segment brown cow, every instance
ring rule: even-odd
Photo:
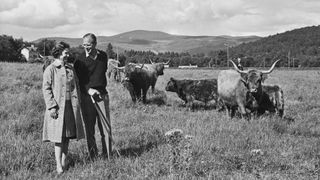
[[[148,72],[149,70],[149,76],[152,77],[151,83],[150,86],[151,84],[152,93],[154,93],[155,87],[155,85],[157,81],[158,76],[160,76],[164,74],[164,65],[168,65],[170,61],[169,61],[166,63],[155,63],[151,61],[153,60],[149,59],[151,63],[152,64],[144,64],[144,70],[145,68]]]
[[[121,63],[117,60],[113,59],[109,59],[108,62],[108,64],[107,75],[110,80],[110,78],[113,73],[113,79],[116,81],[120,82],[121,80],[121,70],[114,67],[119,67],[117,66]]]
[[[233,64],[235,70],[224,70],[219,73],[218,78],[218,93],[220,101],[225,105],[230,113],[231,117],[233,117],[237,108],[239,108],[240,113],[247,118],[249,114],[246,109],[246,107],[252,105],[251,109],[252,108],[258,108],[258,104],[255,100],[259,99],[263,94],[262,87],[262,83],[265,79],[264,75],[271,73],[273,71],[276,64],[279,60],[275,61],[270,69],[266,71],[261,71],[253,69],[244,71],[239,69],[233,61],[229,61]]]

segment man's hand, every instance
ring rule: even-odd
[[[56,108],[52,108],[48,111],[50,111],[50,115],[53,119],[57,119],[58,117],[58,112]]]
[[[98,90],[91,88],[88,90],[88,94],[91,96],[98,95],[100,95],[100,92]]]

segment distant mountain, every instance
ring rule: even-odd
[[[237,37],[229,36],[194,36],[174,35],[158,31],[134,30],[136,31],[127,32],[112,36],[98,36],[98,48],[104,50],[107,48],[108,42],[112,44],[115,49],[117,46],[119,51],[130,50],[147,51],[149,50],[157,52],[165,52],[169,51],[180,52],[188,52],[192,54],[199,53],[208,53],[208,52],[226,48],[226,44],[229,46],[235,46],[244,43],[255,41],[261,38],[257,36],[235,36]],[[51,37],[45,38],[58,41],[64,41],[68,43],[72,46],[78,46],[82,44],[82,39],[80,38]],[[42,38],[33,42],[39,42]]]
[[[53,40],[55,40],[57,42],[63,41],[68,43],[69,45],[70,43],[70,46],[74,47],[78,46],[82,44],[82,39],[80,38],[74,38],[58,37],[44,37],[46,38],[41,38],[31,42],[33,43],[37,43],[44,39]]]
[[[260,39],[255,41],[244,43],[230,49],[230,57],[248,56],[264,64],[263,60],[265,60],[267,65],[271,65],[272,62],[276,59],[283,59],[279,64],[283,66],[288,66],[288,62],[292,66],[296,66],[300,65],[305,66],[314,66],[320,62],[320,26],[310,26],[280,33]]]

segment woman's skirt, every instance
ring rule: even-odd
[[[62,136],[63,138],[74,139],[76,138],[76,128],[75,119],[71,102],[71,100],[66,100],[65,107],[64,117],[63,130],[63,134]]]

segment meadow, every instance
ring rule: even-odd
[[[267,114],[250,120],[235,118],[231,119],[223,112],[219,112],[213,108],[204,109],[201,105],[193,111],[189,111],[175,93],[165,92],[165,87],[170,77],[200,79],[217,77],[219,70],[202,69],[190,70],[166,69],[164,75],[159,77],[155,94],[148,93],[148,103],[145,105],[141,103],[133,104],[128,92],[122,85],[111,80],[107,83],[110,96],[110,106],[114,143],[114,157],[109,161],[100,156],[95,162],[88,159],[85,140],[71,141],[69,148],[70,152],[68,159],[70,169],[61,175],[56,175],[53,143],[42,143],[42,128],[45,106],[42,94],[42,69],[40,64],[0,63],[0,179],[238,179],[318,179],[320,167],[320,124],[318,119],[320,115],[320,75],[318,70],[276,70],[270,75],[264,84],[277,84],[283,88],[285,99],[285,116],[294,121],[287,121],[276,116]],[[188,166],[179,163],[178,168],[173,168],[170,159],[170,150],[164,135],[168,131],[175,128],[180,128],[185,134],[193,136],[191,143],[191,159]],[[96,131],[98,143],[100,145],[98,131]]]

